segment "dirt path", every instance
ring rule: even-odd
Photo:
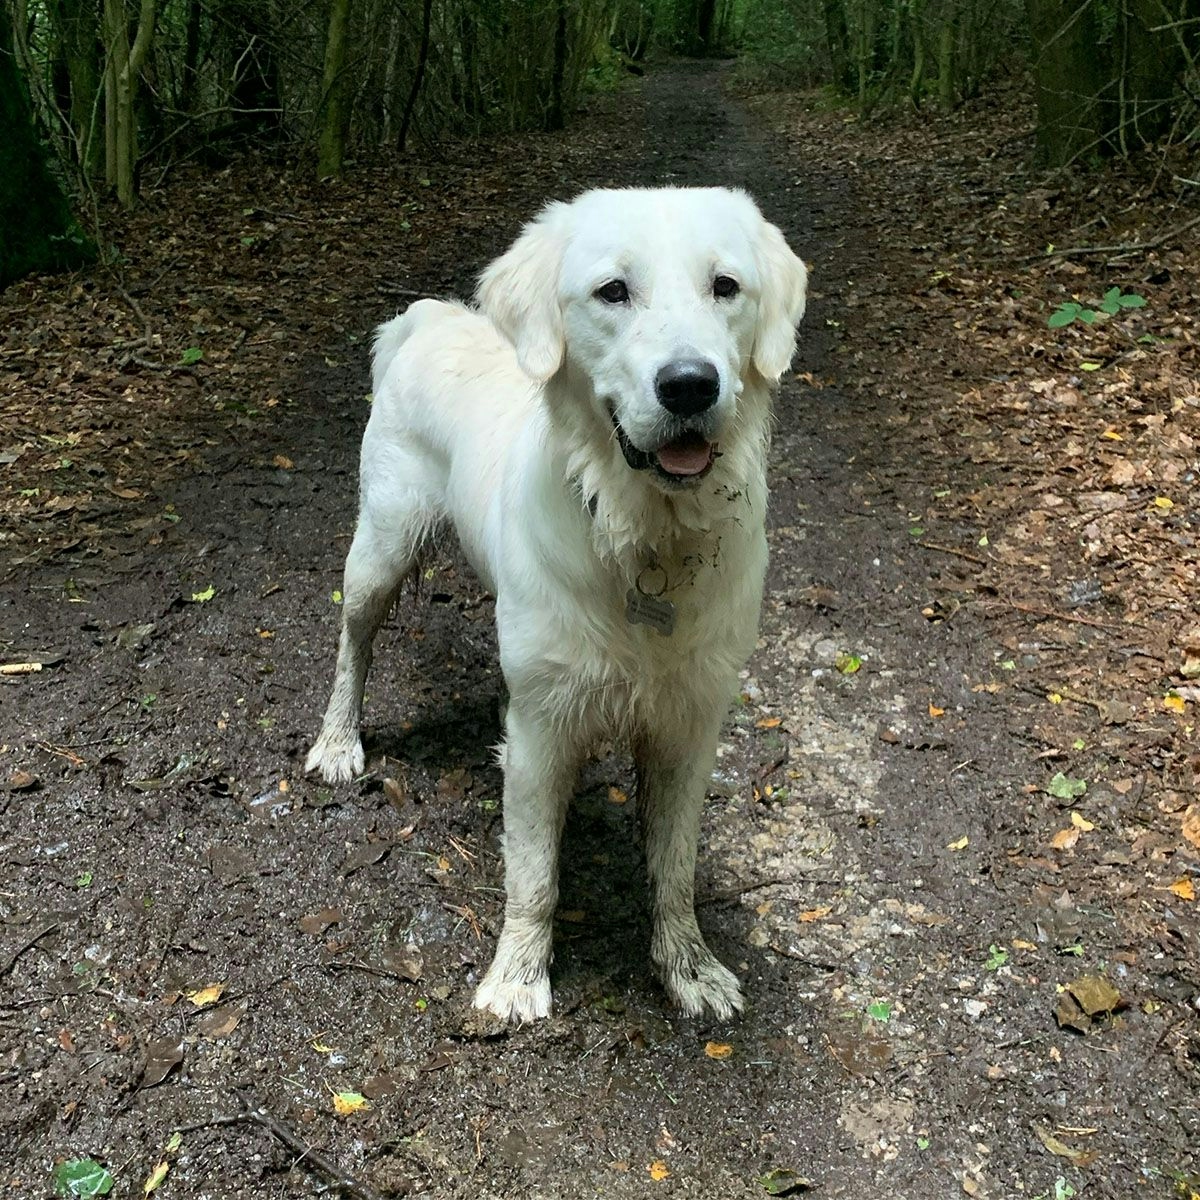
[[[518,1198],[766,1195],[758,1177],[778,1168],[810,1180],[821,1197],[1165,1197],[1197,1162],[1195,922],[1149,891],[1129,892],[1117,844],[1084,886],[1069,888],[1044,845],[1072,806],[1045,793],[1031,695],[1002,686],[1043,643],[1007,644],[982,607],[962,604],[978,528],[945,522],[954,554],[914,533],[934,493],[971,487],[970,467],[925,432],[972,382],[929,360],[925,385],[895,396],[887,380],[903,336],[850,352],[840,340],[859,290],[904,288],[904,263],[845,178],[723,98],[719,68],[686,65],[658,72],[525,162],[510,148],[436,166],[441,200],[414,212],[407,242],[378,196],[362,199],[376,245],[397,244],[396,258],[364,252],[340,296],[314,293],[282,343],[287,373],[275,389],[216,374],[202,385],[221,401],[189,427],[188,457],[135,521],[53,554],[24,553],[0,595],[7,660],[40,657],[47,671],[4,682],[3,951],[0,955],[0,1077],[11,1100],[0,1117],[10,1195],[44,1196],[56,1160],[93,1156],[120,1176],[117,1194],[135,1194],[157,1161],[171,1164],[162,1197],[312,1195],[328,1180],[258,1121],[208,1125],[250,1102],[379,1194]],[[741,971],[752,1006],[744,1019],[720,1028],[678,1019],[645,969],[648,923],[624,758],[612,755],[588,769],[568,828],[551,1021],[501,1034],[478,1025],[467,1004],[499,923],[497,692],[490,605],[451,553],[432,567],[418,601],[380,639],[368,700],[370,781],[335,793],[299,775],[330,677],[337,612],[331,601],[350,530],[369,329],[403,290],[466,292],[472,273],[513,235],[513,217],[490,215],[489,185],[517,212],[585,185],[628,182],[745,185],[814,266],[814,295],[795,378],[784,387],[771,461],[773,557],[761,641],[727,734],[704,830],[701,918],[714,950]],[[1061,984],[1101,973],[1120,989],[1124,1011],[1085,1036],[1055,1023]],[[1124,828],[1136,803],[1117,770],[1080,819]],[[329,206],[328,223],[300,230],[295,245],[336,244],[356,210]],[[331,1092],[365,1092],[369,1110],[337,1117]],[[144,440],[183,438],[164,411]],[[188,995],[215,983],[226,990],[205,1008]]]

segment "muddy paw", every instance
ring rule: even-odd
[[[670,997],[687,1016],[698,1016],[707,1011],[720,1020],[727,1020],[745,1007],[738,978],[706,950],[700,954],[670,965],[663,970],[664,984]]]
[[[319,771],[324,780],[329,783],[342,783],[349,782],[362,773],[365,765],[365,757],[361,742],[356,736],[352,742],[327,736],[323,733],[310,751],[305,762],[305,772]]]
[[[488,1011],[507,1021],[525,1022],[547,1017],[551,1011],[551,989],[548,974],[543,974],[528,982],[510,980],[490,970],[477,990],[474,999],[474,1007]]]

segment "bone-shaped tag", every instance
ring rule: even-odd
[[[642,624],[650,627],[663,636],[670,636],[675,626],[675,606],[671,602],[638,592],[636,588],[631,588],[627,591],[626,620],[631,624]]]

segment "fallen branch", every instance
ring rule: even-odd
[[[926,541],[919,541],[915,543],[922,548],[962,558],[973,563],[985,566],[989,565],[989,560],[954,547],[948,546]]]
[[[1002,604],[1024,613],[1102,629],[1122,632],[1129,628],[1142,628],[1135,621],[1124,624],[1116,624],[1019,603],[1014,601],[1001,600],[986,602],[993,604]]]
[[[60,928],[59,923],[54,923],[45,927],[12,953],[7,962],[0,969],[0,978],[5,977],[15,966],[18,960],[27,952],[43,939]]]
[[[1017,261],[1023,262],[1046,261],[1059,258],[1104,254],[1128,254],[1161,248],[1188,231],[1200,224],[1200,215],[1150,241],[1118,244],[1105,246],[1075,247],[1063,249],[1056,249],[1051,252],[1025,256]]]
[[[0,675],[11,676],[30,674],[43,671],[44,663],[36,661],[28,661],[26,662],[16,662],[0,664]]]
[[[295,1164],[308,1163],[328,1179],[336,1189],[364,1200],[383,1200],[382,1196],[368,1184],[346,1173],[331,1159],[298,1136],[263,1107],[252,1104],[239,1093],[238,1097],[244,1107],[239,1113],[215,1117],[199,1122],[175,1127],[175,1132],[188,1133],[207,1128],[245,1124],[255,1124],[266,1130],[280,1142],[298,1155]]]

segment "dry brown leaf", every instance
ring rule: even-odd
[[[1195,900],[1195,887],[1191,877],[1183,877],[1170,884],[1168,890],[1183,899],[1190,902]]]
[[[757,728],[766,729],[770,729],[778,727],[781,723],[781,718],[776,716],[762,718],[755,722]]]
[[[803,923],[810,923],[821,919],[828,915],[832,910],[832,906],[823,906],[804,911],[799,914],[799,921]]]
[[[708,1041],[705,1046],[704,1051],[707,1057],[717,1060],[722,1060],[730,1058],[733,1053],[733,1047],[731,1044],[712,1041]]]
[[[1081,833],[1079,828],[1073,825],[1059,831],[1051,839],[1051,847],[1056,850],[1063,851],[1072,849],[1078,841]]]
[[[1200,804],[1192,804],[1184,812],[1182,822],[1182,836],[1195,847],[1200,848]]]

